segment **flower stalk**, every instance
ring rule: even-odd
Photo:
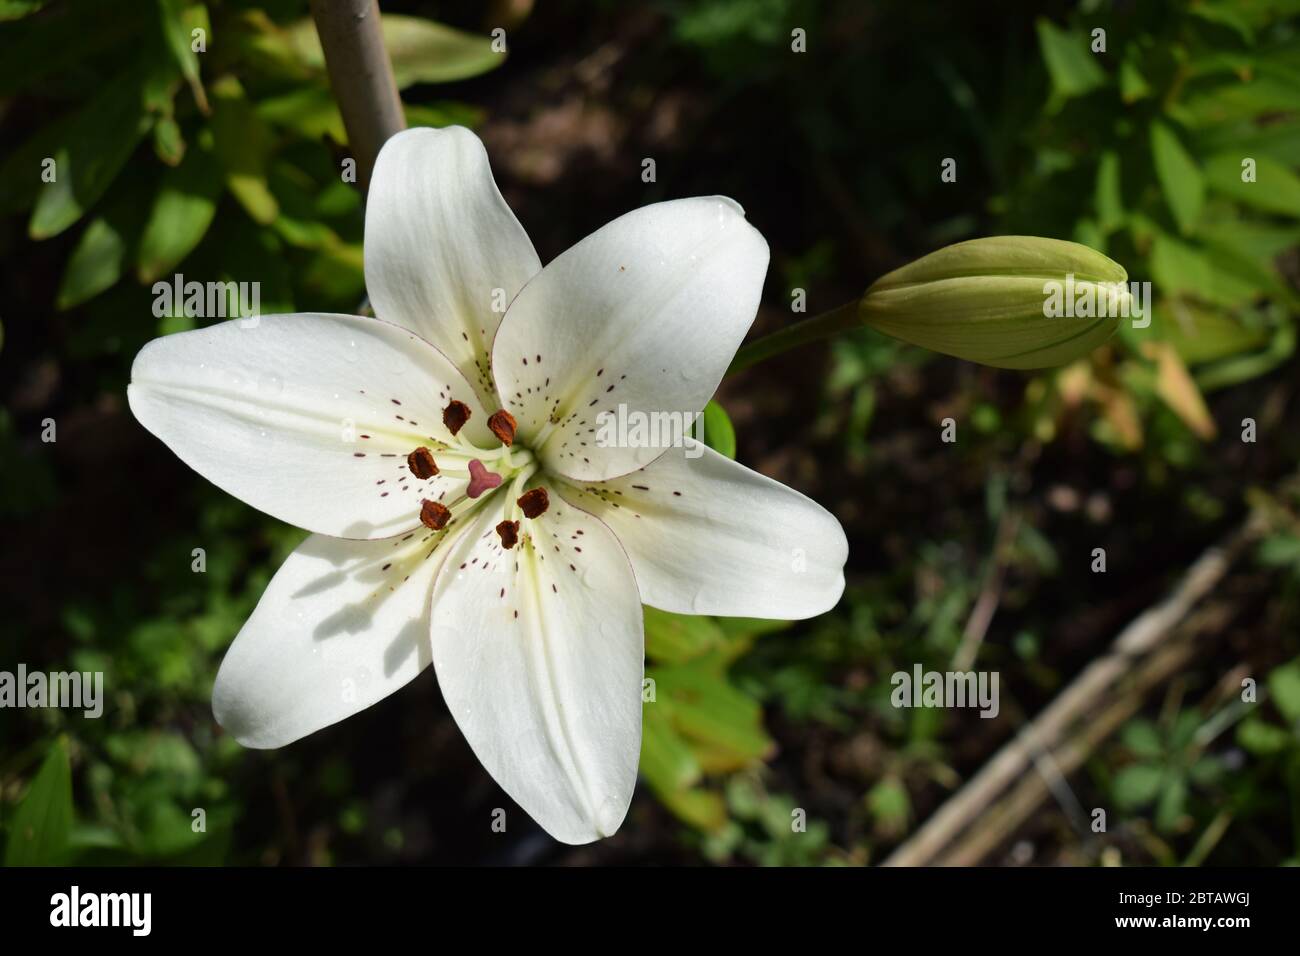
[[[384,46],[377,0],[311,0],[310,9],[320,39],[332,90],[341,113],[357,166],[358,181],[367,193],[372,171],[379,150],[390,137],[407,127],[390,60]]]

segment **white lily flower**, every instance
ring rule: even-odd
[[[717,197],[655,203],[614,220],[542,268],[533,246],[494,184],[485,149],[471,131],[410,129],[386,143],[375,166],[365,222],[365,272],[377,319],[324,313],[265,316],[255,326],[238,320],[154,340],[135,358],[128,400],[138,421],[211,482],[274,517],[313,532],[278,571],[222,663],[212,696],[216,719],[246,747],[278,748],[372,705],[433,665],[450,711],[483,765],[514,800],[556,838],[575,845],[614,833],[627,813],[640,750],[643,665],[643,603],[674,612],[795,619],[823,613],[842,595],[847,542],[836,519],[808,498],[688,440],[685,447],[600,447],[597,417],[622,405],[626,413],[699,412],[714,392],[756,312],[768,259],[767,245],[733,201]]]

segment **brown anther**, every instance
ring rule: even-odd
[[[420,514],[420,519],[423,525],[434,531],[439,531],[445,528],[451,516],[450,510],[440,503],[426,498],[422,503]]]
[[[456,435],[471,417],[471,411],[466,404],[458,400],[452,400],[443,413],[443,421],[452,436]]]
[[[526,518],[534,519],[546,512],[549,506],[549,498],[547,490],[543,487],[536,487],[527,491],[517,499],[517,503]]]
[[[512,521],[506,520],[499,523],[495,529],[501,539],[503,548],[508,550],[513,548],[517,544],[520,524],[518,521]]]
[[[439,474],[439,470],[430,450],[422,445],[409,454],[407,458],[408,467],[415,477],[422,480],[430,478]]]
[[[488,422],[488,427],[503,445],[508,446],[513,444],[517,425],[515,418],[507,410],[501,409],[491,415]]]

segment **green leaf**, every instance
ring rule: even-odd
[[[783,620],[735,617],[719,617],[713,619],[729,641],[738,642],[748,642],[763,635],[789,629],[793,622]]]
[[[1163,744],[1157,728],[1150,721],[1142,720],[1134,720],[1125,726],[1121,734],[1121,742],[1136,756],[1144,758],[1157,758],[1163,754]]]
[[[81,235],[66,264],[56,297],[56,308],[66,310],[95,296],[114,285],[120,277],[128,246],[125,237],[103,216],[92,220]]]
[[[158,118],[153,127],[153,143],[155,153],[162,162],[168,166],[175,167],[183,160],[186,149],[186,144],[180,126],[173,116],[164,115]]]
[[[1105,84],[1106,76],[1089,49],[1087,38],[1080,32],[1063,30],[1045,18],[1039,17],[1035,23],[1042,56],[1047,68],[1055,96],[1064,99],[1083,95]]]
[[[725,636],[716,622],[708,617],[675,614],[647,606],[644,609],[646,653],[647,657],[659,663],[673,664],[685,662],[720,647],[725,641]]]
[[[771,749],[771,741],[762,728],[761,709],[755,701],[729,684],[724,677],[693,660],[690,664],[648,669],[647,674],[656,680],[657,706],[667,707],[675,728],[690,741],[697,756],[706,757],[714,769],[725,767],[737,769],[759,759]]]
[[[471,78],[501,66],[507,56],[492,51],[492,40],[488,37],[467,33],[420,17],[386,14],[381,17],[382,32],[398,88],[403,89],[415,83],[445,83]],[[304,66],[323,73],[326,64],[312,20],[303,20],[284,30],[284,39]]]
[[[141,239],[137,262],[137,274],[142,283],[149,284],[172,271],[202,240],[213,220],[222,188],[220,169],[211,151],[198,146],[190,150],[181,165],[164,173]]]
[[[646,702],[643,707],[644,713],[640,771],[650,785],[660,794],[690,787],[699,782],[703,773],[690,748],[673,729],[664,710],[655,702]]]
[[[1250,753],[1259,756],[1271,756],[1285,751],[1295,744],[1293,736],[1283,729],[1256,718],[1249,718],[1239,725],[1236,736],[1238,744]]]
[[[1242,181],[1244,156],[1233,153],[1219,153],[1206,162],[1206,178],[1211,189],[1243,204],[1262,211],[1300,218],[1300,178],[1286,164],[1266,155],[1252,157],[1255,161],[1255,182]]]
[[[726,457],[734,460],[736,453],[736,436],[733,424],[724,408],[714,400],[710,400],[699,418],[693,426],[693,436],[702,441],[709,447]]]
[[[201,5],[190,8],[187,0],[156,0],[158,16],[166,46],[184,77],[201,112],[209,113],[209,105],[200,77],[200,67],[197,53],[192,48],[192,30],[198,28],[207,31],[209,26],[206,8]]]
[[[1283,716],[1293,725],[1300,721],[1300,660],[1295,660],[1273,670],[1269,675],[1267,681],[1268,688],[1272,696],[1274,705]]]
[[[680,819],[699,830],[715,831],[724,827],[727,822],[726,805],[721,795],[710,790],[694,789],[672,791],[660,794],[660,798],[671,812]]]
[[[1150,259],[1151,275],[1165,294],[1183,293],[1192,294],[1209,303],[1226,306],[1236,306],[1253,300],[1258,293],[1257,283],[1236,274],[1224,266],[1219,257],[1209,255],[1197,248],[1159,232],[1155,238]]]
[[[1121,99],[1126,104],[1131,104],[1151,94],[1151,88],[1132,57],[1127,57],[1120,63],[1119,80]]]
[[[71,775],[66,739],[59,737],[51,746],[40,769],[16,808],[9,826],[9,836],[5,856],[5,865],[9,867],[58,865],[67,861],[73,818]]]
[[[129,72],[119,76],[59,127],[59,146],[52,154],[55,181],[41,184],[29,226],[29,234],[34,240],[46,239],[59,234],[81,218],[106,192],[151,125],[151,119],[144,110],[138,74]],[[39,178],[41,169],[35,168],[24,174]]]
[[[1219,360],[1259,348],[1268,342],[1269,336],[1264,328],[1248,328],[1221,310],[1201,308],[1188,300],[1163,306],[1156,311],[1154,325],[1159,325],[1166,338],[1187,365],[1198,365]]]
[[[1212,786],[1222,779],[1224,771],[1224,765],[1220,759],[1213,755],[1206,755],[1195,761],[1189,769],[1188,774],[1190,781],[1199,787],[1207,788]]]
[[[1150,764],[1136,764],[1125,768],[1118,773],[1113,782],[1113,795],[1120,807],[1127,810],[1137,809],[1152,802],[1160,791],[1165,774],[1161,767]]]
[[[1295,350],[1296,332],[1292,325],[1284,324],[1276,327],[1266,349],[1246,355],[1232,357],[1197,370],[1195,378],[1198,387],[1204,392],[1231,386],[1262,376],[1288,361]]]
[[[1121,188],[1119,155],[1113,150],[1107,150],[1102,153],[1098,167],[1094,201],[1098,225],[1103,232],[1108,234],[1123,225],[1125,217]]]
[[[485,73],[501,65],[507,56],[492,50],[492,41],[489,37],[466,33],[423,18],[384,14],[381,21],[385,46],[389,54],[398,88],[403,89],[415,83],[443,83],[466,79]]]
[[[211,125],[215,141],[215,150],[218,161],[224,171],[227,188],[253,219],[263,225],[272,224],[279,212],[278,204],[267,183],[267,175],[273,143],[271,133],[253,109],[237,79],[232,76],[225,76],[211,86],[212,117]]]
[[[1203,239],[1208,244],[1234,251],[1237,256],[1271,268],[1277,257],[1300,244],[1300,222],[1281,225],[1265,222],[1243,221],[1215,222],[1213,228]]]
[[[1264,538],[1257,548],[1256,559],[1266,567],[1288,567],[1293,565],[1300,569],[1300,537],[1283,532]]]
[[[1165,784],[1160,794],[1155,816],[1156,825],[1159,830],[1169,833],[1177,828],[1183,816],[1187,794],[1187,782],[1179,777],[1171,777]]]
[[[347,144],[347,136],[342,117],[331,93],[325,86],[313,82],[297,87],[284,94],[262,100],[257,104],[256,111],[259,117],[269,123],[285,128],[294,130],[309,138],[318,139],[327,136],[339,144]]]
[[[867,805],[874,819],[891,831],[900,831],[905,827],[911,812],[911,803],[907,788],[895,778],[885,778],[875,785],[868,793],[866,799]]]
[[[49,2],[49,0],[0,0],[0,21],[7,21],[20,19],[39,10]]]
[[[1158,178],[1167,203],[1180,230],[1184,235],[1192,232],[1200,216],[1204,202],[1205,182],[1199,169],[1174,132],[1167,124],[1158,120],[1152,123],[1150,130],[1150,142]]]
[[[1231,5],[1213,0],[1201,0],[1203,1],[1189,6],[1188,10],[1190,14],[1213,24],[1226,27],[1234,31],[1248,44],[1255,43],[1255,34],[1249,22],[1240,12],[1238,8],[1240,0],[1230,0]]]
[[[1298,91],[1297,84],[1286,78],[1260,72],[1245,79],[1229,75],[1203,90],[1188,95],[1185,101],[1171,108],[1170,112],[1189,128],[1199,128],[1243,118],[1263,118],[1275,113],[1284,113],[1294,110]]]
[[[484,110],[468,104],[447,101],[427,104],[402,104],[408,126],[424,126],[439,128],[455,125],[460,125],[470,128],[475,128],[481,125],[484,119]]]

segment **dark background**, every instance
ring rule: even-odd
[[[281,559],[302,537],[210,487],[132,420],[124,400],[131,359],[143,342],[194,320],[155,317],[138,265],[142,225],[176,157],[160,127],[172,121],[195,159],[216,124],[215,166],[184,187],[215,204],[211,226],[167,274],[262,280],[264,310],[355,310],[360,302],[361,207],[334,180],[346,146],[312,126],[313,111],[258,112],[268,100],[323,88],[323,73],[268,67],[257,41],[306,16],[305,3],[212,3],[202,84],[238,77],[248,114],[226,107],[279,205],[271,215],[221,187],[231,134],[199,111],[178,66],[165,85],[172,99],[76,223],[47,239],[30,237],[35,137],[102,159],[114,150],[76,111],[131,68],[167,60],[166,18],[192,16],[186,5],[51,3],[28,18],[0,24],[0,324],[0,543],[0,668],[105,670],[109,701],[101,721],[59,711],[0,711],[0,819],[10,831],[40,767],[68,762],[73,823],[54,858],[107,863],[692,863],[788,865],[879,862],[1106,649],[1127,622],[1162,599],[1196,558],[1256,514],[1251,540],[1204,601],[1186,661],[1149,687],[1130,680],[1095,700],[1095,718],[1128,713],[1117,733],[1089,743],[1080,770],[983,853],[983,863],[1295,863],[1300,846],[1300,528],[1294,339],[1300,227],[1300,50],[1293,2],[1002,3],[739,0],[603,3],[382,3],[385,12],[424,16],[481,36],[503,25],[510,55],[485,73],[403,89],[414,122],[468,122],[484,138],[500,187],[546,261],[618,214],[660,199],[722,193],[740,202],[773,251],[754,336],[792,322],[790,290],[805,288],[811,315],[856,297],[880,274],[950,242],[987,234],[1024,233],[1088,242],[1155,286],[1156,320],[1062,371],[1004,372],[925,353],[865,331],[773,359],[725,381],[717,398],[736,424],[739,460],[806,493],[836,513],[849,535],[848,592],[831,615],[761,634],[738,623],[658,621],[648,649],[651,667],[700,667],[707,684],[665,731],[686,751],[672,772],[648,768],[622,831],[594,847],[563,848],[527,820],[481,769],[447,713],[431,672],[373,708],[276,753],[244,751],[215,726],[208,702],[217,664]],[[891,708],[889,676],[897,670],[948,668],[983,594],[995,606],[974,666],[1001,673],[1001,716]],[[118,281],[76,303],[106,259],[75,255],[97,217],[122,238]],[[1258,156],[1271,179],[1244,193],[1222,174],[1223,157]],[[673,656],[664,632],[694,627],[703,652]],[[1192,172],[1152,145],[1154,126],[1172,129]],[[1107,29],[1107,52],[1087,52],[1094,27]],[[1264,690],[1254,705],[1240,701],[1244,677]],[[489,828],[494,807],[508,808],[507,834]],[[1091,808],[1107,809],[1106,833],[1088,828]],[[207,550],[207,573],[190,572],[193,547]],[[807,811],[807,833],[789,832],[793,809]],[[958,422],[957,443],[940,441],[941,420]],[[806,30],[807,53],[791,52],[791,29]],[[207,833],[191,831],[193,807],[208,812]],[[957,159],[957,182],[940,182],[945,157]],[[1257,442],[1241,441],[1245,417],[1257,421]],[[1093,573],[1093,548],[1106,549],[1106,573]],[[656,182],[642,182],[642,159],[656,160]],[[57,423],[57,443],[41,442],[45,419]]]

